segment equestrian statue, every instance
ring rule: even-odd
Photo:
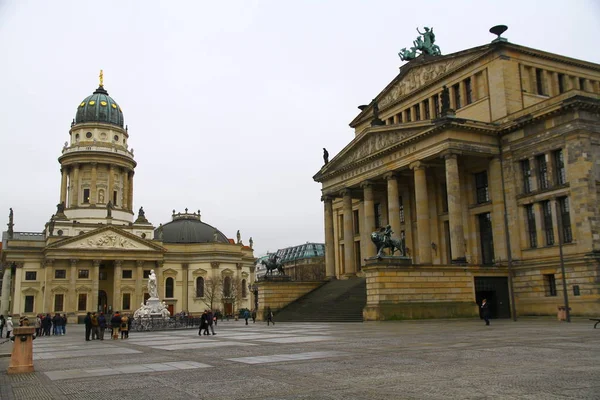
[[[390,255],[393,256],[395,251],[398,250],[401,256],[406,256],[406,251],[405,244],[403,239],[392,238],[391,236],[394,232],[392,230],[390,225],[387,225],[386,227],[372,233],[371,235],[371,239],[376,246],[377,250],[377,258],[384,256],[383,250],[386,248],[390,249]]]
[[[273,275],[273,270],[277,270],[279,275],[284,275],[284,270],[282,264],[279,262],[277,254],[271,254],[268,259],[269,260],[261,260],[261,264],[265,266],[267,271],[265,275]]]

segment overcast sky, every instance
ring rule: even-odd
[[[358,113],[357,105],[369,103],[396,75],[401,62],[396,53],[403,47],[408,47],[417,36],[416,27],[432,26],[443,55],[488,43],[495,38],[487,30],[498,23],[510,26],[504,36],[514,43],[593,62],[600,63],[596,42],[600,35],[600,6],[598,1],[373,1],[110,1],[0,1],[0,150],[1,162],[0,221],[5,231],[10,206],[15,210],[15,231],[41,231],[59,202],[60,178],[58,159],[79,103],[97,88],[99,70],[103,68],[105,88],[122,108],[137,162],[133,208],[145,207],[146,217],[156,226],[170,221],[172,210],[201,210],[203,220],[233,239],[239,228],[245,244],[252,235],[256,255],[305,242],[324,242],[323,206],[320,200],[320,185],[311,179],[322,165],[322,148],[326,146],[332,159],[354,136],[348,124]]]

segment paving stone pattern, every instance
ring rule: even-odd
[[[9,357],[0,357],[0,399],[170,399],[370,399],[474,399],[491,398],[514,399],[600,399],[600,329],[594,330],[588,320],[576,320],[571,325],[544,318],[513,321],[506,320],[492,321],[492,326],[486,327],[478,320],[449,320],[372,323],[281,323],[267,327],[265,323],[244,325],[243,321],[220,322],[214,336],[198,336],[196,330],[161,332],[131,333],[128,340],[83,341],[83,326],[70,326],[68,335],[37,338],[34,342],[34,374],[6,375]],[[0,345],[0,353],[10,352],[11,343]]]

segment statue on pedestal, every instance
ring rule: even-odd
[[[150,298],[158,298],[157,282],[157,278],[155,274],[154,270],[151,270],[148,279],[148,292],[150,296]]]
[[[405,256],[405,247],[401,239],[392,238],[393,232],[390,225],[387,225],[386,227],[372,233],[371,235],[371,239],[377,248],[377,258],[380,258],[384,255],[383,250],[386,248],[390,249],[391,254],[389,255],[394,256],[394,251],[398,250],[400,256]]]

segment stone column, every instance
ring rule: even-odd
[[[427,188],[426,172],[425,165],[421,162],[418,161],[411,164],[410,167],[414,171],[415,189],[416,215],[417,227],[418,251],[419,257],[419,264],[431,264],[432,260],[431,248],[429,208]]]
[[[78,199],[79,189],[79,164],[74,164],[72,168],[73,168],[73,177],[70,187],[71,185],[71,206],[73,207],[77,207],[79,203]]]
[[[419,107],[420,120],[425,120],[426,118],[426,114],[424,101],[423,103],[422,101],[416,106]]]
[[[129,208],[129,174],[128,172],[125,168],[123,174],[122,172],[123,180],[123,203],[122,205],[123,209],[128,210]]]
[[[459,82],[459,89],[461,104],[461,108],[467,105],[466,86],[464,80],[463,80]]]
[[[402,197],[404,213],[405,237],[405,246],[407,250],[407,256],[414,257],[415,251],[413,238],[412,221],[411,201],[412,197],[409,186],[407,184],[402,193]]]
[[[144,301],[143,286],[142,288],[143,278],[143,272],[144,260],[136,260],[136,277],[135,286],[136,300],[135,298],[136,304],[136,309],[138,304],[140,304]]]
[[[416,110],[414,106],[413,106],[409,108],[411,122],[417,121],[416,120]]]
[[[90,193],[90,197],[89,201],[90,205],[95,205],[97,202],[97,163],[93,162],[95,163],[91,163],[92,168],[91,171],[91,178]]]
[[[450,237],[452,263],[466,263],[464,243],[464,233],[462,219],[462,212],[461,191],[458,165],[456,154],[446,154],[445,159],[446,183],[447,189],[448,209]]]
[[[128,197],[128,209],[132,211],[133,211],[133,182],[134,172],[132,171],[129,172],[130,176],[129,179],[128,192],[129,190]]]
[[[429,98],[429,109],[430,119],[435,119],[437,115],[436,110],[434,98],[433,96]]]
[[[68,168],[65,167],[61,168],[61,185],[60,198],[60,202],[65,204],[66,206],[67,188],[67,180],[68,174],[67,169]]]
[[[72,259],[70,260],[69,283],[69,292],[71,295],[71,302],[67,302],[67,307],[69,307],[72,313],[77,313],[78,309],[78,296],[76,290],[77,268],[78,259]]]
[[[51,286],[53,278],[53,259],[44,259],[44,273],[45,277],[44,282],[44,290],[43,313],[49,313],[53,312],[52,307],[52,293]]]
[[[401,227],[400,214],[400,198],[397,179],[393,173],[389,173],[383,176],[387,181],[388,214],[389,218],[389,223],[394,233],[393,237],[397,237],[400,238]]]
[[[93,260],[92,275],[92,290],[91,297],[92,295],[91,304],[91,311],[98,312],[98,305],[99,283],[99,272],[101,260]]]
[[[114,196],[113,198],[114,186],[114,176],[115,168],[112,164],[111,166],[110,164],[108,174],[109,174],[108,179],[108,191],[106,200],[106,204],[109,201],[113,202]],[[113,207],[117,205],[113,203]]]
[[[470,76],[471,82],[471,98],[472,102],[478,101],[479,97],[477,79],[477,74],[474,74]]]
[[[122,266],[123,260],[115,260],[114,263],[113,289],[113,310],[121,310],[122,308],[121,294],[122,274]]]
[[[334,232],[333,209],[333,199],[329,196],[323,196],[322,199],[324,203],[324,215],[325,237],[325,260],[326,278],[335,278],[335,251]]]
[[[351,191],[347,189],[342,191],[343,201],[343,211],[344,233],[344,254],[345,274],[349,274],[354,275],[356,272],[354,257],[354,240],[353,223],[352,202]]]
[[[372,182],[366,181],[361,184],[364,194],[364,221],[362,229],[363,229],[365,233],[365,237],[368,237],[375,229],[375,215],[374,202],[373,187]],[[365,243],[366,251],[365,255],[367,259],[376,256],[376,248],[370,243]],[[355,260],[359,262],[362,260]]]
[[[187,263],[182,263],[182,301],[181,310],[188,313],[189,290],[188,286],[189,276],[188,278],[189,264]],[[241,283],[241,276],[239,276],[241,272],[241,263],[239,268],[238,268],[238,277]]]
[[[506,241],[504,217],[504,210],[505,212],[504,202],[500,157],[493,157],[489,163],[489,175],[488,186],[490,191],[490,195],[492,203],[492,227],[493,235],[494,257],[496,261],[506,261],[508,257]]]
[[[2,285],[2,293],[0,303],[0,315],[3,315],[5,318],[9,313],[9,304],[11,291],[12,273],[12,267],[11,263],[5,263],[4,266]]]

